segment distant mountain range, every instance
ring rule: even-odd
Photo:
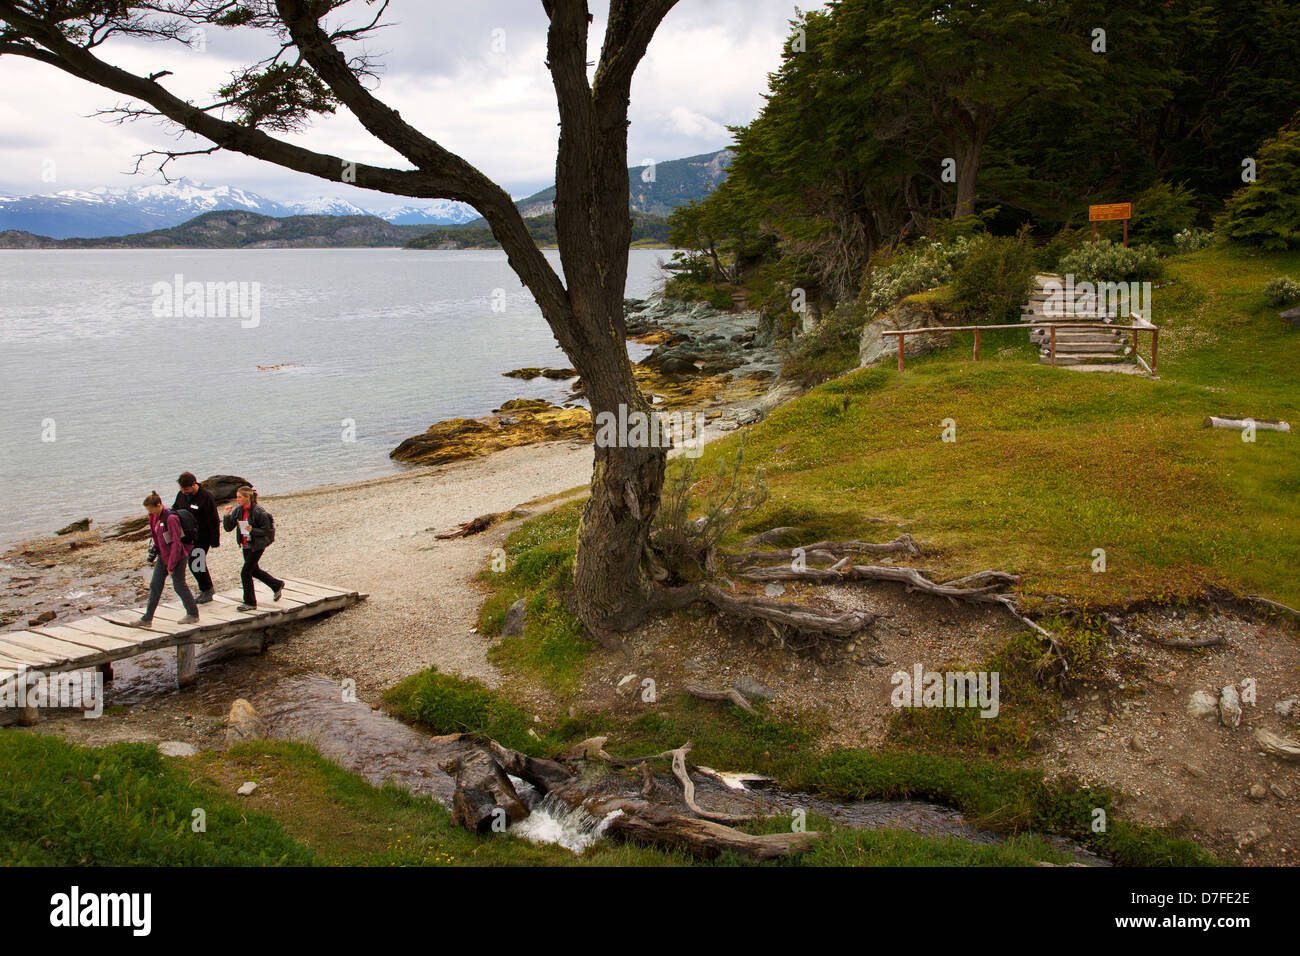
[[[467,204],[437,199],[377,213],[344,200],[326,198],[286,204],[235,187],[206,185],[183,179],[169,184],[137,186],[126,189],[67,190],[36,196],[0,197],[0,233],[5,247],[37,248],[54,245],[123,246],[212,245],[208,240],[219,234],[235,248],[262,242],[297,241],[312,235],[335,235],[337,230],[313,224],[303,235],[296,235],[301,224],[276,230],[262,223],[250,234],[236,237],[237,227],[172,235],[161,234],[191,225],[206,214],[221,211],[242,211],[276,219],[333,217],[374,219],[395,227],[425,226],[486,228],[486,222]],[[727,149],[631,169],[630,209],[654,217],[665,217],[676,207],[704,197],[724,179],[733,153]],[[526,218],[550,215],[554,210],[555,188],[551,187],[515,203]],[[397,246],[429,229],[412,231],[394,231],[383,236]],[[385,230],[372,222],[362,231],[379,237]],[[254,220],[229,220],[249,226]],[[204,222],[202,230],[214,228],[213,222]],[[118,242],[90,242],[115,238]],[[74,243],[50,243],[73,239]]]
[[[478,218],[477,212],[465,204],[439,199],[419,205],[408,205],[384,212],[373,212],[345,200],[325,198],[296,203],[281,203],[258,194],[227,186],[211,186],[180,179],[172,183],[133,187],[126,189],[65,190],[42,195],[22,197],[0,197],[0,231],[15,230],[58,239],[121,236],[178,226],[204,213],[220,210],[243,210],[277,218],[304,215],[351,216],[374,216],[395,224],[455,225]]]
[[[429,232],[430,225],[402,225],[389,222],[376,216],[330,214],[272,217],[245,210],[220,210],[203,214],[177,226],[122,236],[56,239],[19,230],[0,230],[0,249],[81,248],[310,248],[350,247],[398,247]]]

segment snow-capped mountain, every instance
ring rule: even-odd
[[[0,230],[18,230],[55,238],[96,238],[129,234],[173,227],[206,212],[231,209],[251,211],[276,218],[297,215],[376,215],[396,224],[456,224],[475,218],[478,214],[463,204],[439,200],[419,205],[409,205],[384,212],[374,212],[342,199],[323,197],[306,202],[284,203],[236,187],[207,185],[183,179],[166,184],[153,184],[120,189],[103,187],[90,190],[67,189],[40,195],[0,198]]]

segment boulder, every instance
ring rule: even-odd
[[[1300,306],[1281,312],[1280,318],[1294,328],[1300,328]]]
[[[196,755],[199,751],[194,746],[188,743],[180,741],[160,741],[157,745],[158,750],[165,756],[180,757],[188,757]]]
[[[953,315],[932,305],[905,299],[890,312],[865,325],[859,341],[859,366],[864,367],[898,355],[896,337],[883,335],[883,331],[897,329],[915,329],[956,324]],[[906,336],[904,356],[922,355],[947,346],[952,342],[952,333],[933,333],[935,334]]]
[[[56,531],[56,535],[60,536],[80,532],[88,531],[91,523],[91,519],[87,517],[73,522]]]
[[[521,597],[509,607],[506,613],[502,630],[502,636],[512,637],[523,635],[527,608],[527,599]]]
[[[211,494],[217,503],[221,503],[235,499],[235,491],[240,487],[252,484],[244,478],[238,476],[218,474],[202,480],[200,484]]]
[[[1218,713],[1218,701],[1214,696],[1203,690],[1197,690],[1189,698],[1186,708],[1189,715],[1196,719]]]
[[[234,700],[227,718],[226,737],[227,746],[243,742],[261,739],[266,736],[265,721],[258,715],[250,702],[242,698]]]
[[[1218,704],[1220,719],[1224,726],[1231,728],[1239,726],[1242,715],[1240,697],[1235,685],[1227,685],[1222,688]]]

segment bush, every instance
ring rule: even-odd
[[[1300,283],[1286,277],[1278,277],[1267,283],[1264,288],[1264,295],[1266,300],[1270,305],[1279,307],[1288,305],[1300,299]]]
[[[1167,249],[1176,234],[1189,230],[1195,221],[1197,214],[1193,193],[1183,185],[1172,186],[1162,181],[1156,183],[1140,194],[1133,202],[1133,213],[1129,228],[1130,239],[1156,244]]]
[[[863,328],[867,320],[862,306],[857,301],[840,305],[824,315],[816,327],[798,339],[782,367],[782,376],[794,380],[807,387],[815,386],[859,365],[859,345]]]
[[[950,280],[955,270],[964,263],[976,240],[966,236],[959,236],[949,243],[936,242],[923,237],[882,263],[871,268],[867,274],[860,296],[868,320],[891,309],[906,296],[945,284]]]
[[[1300,247],[1300,124],[1283,128],[1275,138],[1265,143],[1260,149],[1256,181],[1241,188],[1230,198],[1216,224],[1216,231],[1231,240],[1270,250],[1283,250]]]
[[[1064,275],[1074,274],[1076,281],[1103,282],[1119,282],[1153,280],[1158,278],[1164,273],[1157,249],[1148,245],[1127,248],[1120,244],[1105,240],[1088,243],[1067,254],[1059,261],[1056,271]]]
[[[713,481],[701,481],[696,472],[696,459],[682,456],[674,462],[665,481],[660,506],[655,516],[650,543],[674,582],[706,576],[713,564],[716,547],[740,522],[767,502],[768,493],[762,469],[755,470],[747,479],[744,472],[744,438],[732,464],[720,459]],[[697,503],[695,493],[703,487],[703,492],[698,503],[701,514],[693,518]]]
[[[1201,229],[1192,228],[1181,231],[1174,236],[1174,247],[1178,253],[1192,253],[1210,247],[1216,240],[1216,236],[1212,231]]]
[[[952,283],[953,303],[959,309],[980,315],[992,324],[1015,320],[1033,288],[1035,272],[1028,230],[1024,228],[1015,237],[983,236],[973,241],[964,262],[954,275]]]

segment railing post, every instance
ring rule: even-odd
[[[904,370],[904,343],[905,333],[900,331],[896,336],[896,340],[898,349],[898,371],[901,372]]]
[[[1158,365],[1157,360],[1158,336],[1158,328],[1152,328],[1152,358],[1151,365],[1152,375],[1156,374]]]
[[[978,328],[974,330],[974,360],[978,361],[980,357],[980,331]]]
[[[1056,360],[1056,325],[1054,324],[1050,326],[1050,365],[1055,368]]]

